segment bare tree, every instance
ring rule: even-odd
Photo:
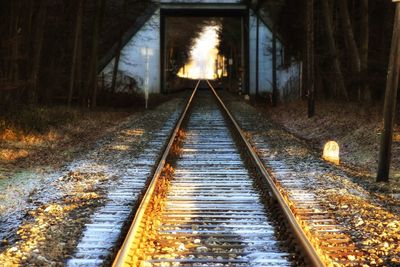
[[[314,0],[307,0],[306,25],[307,32],[306,43],[306,60],[307,64],[306,71],[307,72],[306,83],[308,91],[308,117],[310,118],[314,116],[315,112],[315,89],[314,54]]]
[[[31,79],[32,85],[30,101],[37,102],[38,86],[38,79],[40,64],[44,35],[46,18],[47,16],[47,0],[40,0],[40,6],[37,18],[38,19],[36,28],[36,32],[34,42],[33,57],[31,71]]]
[[[126,17],[127,4],[127,0],[124,0],[123,2],[122,11],[122,15],[120,19],[120,37],[119,35],[118,45],[115,58],[113,71],[111,87],[111,92],[115,92],[116,83],[119,65],[120,58],[122,47],[122,41],[124,32],[123,29],[125,23]]]
[[[98,57],[98,46],[100,34],[101,23],[102,17],[102,13],[104,10],[105,0],[96,0],[96,10],[94,22],[93,27],[93,33],[91,49],[91,54],[89,68],[89,73],[87,85],[85,90],[86,94],[87,100],[89,99],[89,89],[91,89],[91,100],[90,107],[96,107],[97,103],[97,79]]]
[[[348,55],[350,59],[353,71],[360,78],[361,67],[361,63],[360,56],[354,35],[353,29],[350,18],[348,8],[348,0],[338,0],[340,16],[343,25],[345,40],[346,38],[346,43],[349,51]],[[358,87],[358,100],[361,101],[361,89],[362,88]]]
[[[366,79],[368,71],[368,66],[369,44],[369,5],[368,0],[361,0],[361,4],[360,35],[360,44],[359,49],[360,53],[361,73],[363,80],[362,88],[363,100],[369,102],[371,101],[371,94],[369,85]]]
[[[395,24],[393,29],[392,46],[391,44],[390,60],[388,68],[387,80],[385,96],[383,119],[384,123],[383,130],[381,137],[381,141],[378,166],[377,181],[380,182],[389,182],[389,175],[391,156],[392,150],[393,128],[396,111],[397,92],[398,88],[400,71],[400,1],[396,5]]]
[[[345,85],[342,71],[338,56],[338,52],[337,50],[333,33],[331,18],[331,8],[329,2],[325,0],[321,1],[322,9],[322,14],[324,22],[324,25],[327,43],[334,70],[336,75],[336,79],[340,90],[343,96],[347,100],[349,100],[348,94]]]
[[[71,104],[71,103],[75,85],[79,91],[80,89],[80,82],[81,81],[77,82],[75,77],[77,70],[77,65],[82,63],[78,59],[78,55],[80,54],[78,51],[81,47],[80,43],[82,42],[82,28],[83,12],[84,0],[77,0],[79,1],[78,5],[75,32],[74,40],[73,53],[71,68],[70,77],[70,84],[68,98],[68,106],[72,105]]]

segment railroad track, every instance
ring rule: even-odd
[[[140,205],[126,238],[112,266],[322,266],[322,262],[294,217],[281,194],[267,173],[260,160],[244,137],[238,126],[208,81],[204,81],[210,88],[206,90],[199,90],[199,81],[175,129]]]
[[[145,187],[146,181],[150,175],[160,153],[160,147],[163,147],[179,117],[179,112],[175,112],[171,116],[165,123],[163,127],[153,134],[154,139],[149,142],[149,146],[137,158],[129,159],[119,167],[122,174],[117,186],[110,191],[107,196],[104,205],[90,217],[90,224],[87,224],[80,240],[78,244],[75,252],[65,264],[69,267],[90,267],[108,265],[115,253],[114,249],[120,245],[120,236],[126,222],[134,209],[136,201],[140,196],[142,189]]]
[[[308,236],[313,243],[321,253],[327,266],[360,266],[369,264],[367,253],[360,248],[354,241],[348,230],[338,221],[335,213],[335,209],[330,208],[331,204],[329,199],[318,191],[336,190],[342,188],[343,180],[337,178],[334,180],[328,178],[330,174],[339,172],[332,167],[317,158],[313,159],[302,156],[304,149],[299,142],[289,138],[281,137],[278,132],[275,136],[267,136],[269,144],[264,137],[260,135],[260,130],[254,130],[253,119],[249,117],[255,114],[242,114],[237,116],[237,120],[243,128],[251,137],[251,144],[257,151],[258,155],[265,167],[269,169],[269,173],[284,194],[287,201],[290,205],[293,213],[309,234]],[[270,144],[278,144],[283,143],[292,150],[287,154]],[[342,178],[348,175],[340,171]],[[290,152],[295,155],[289,157]],[[355,194],[362,194],[361,190]],[[302,162],[301,166],[298,162]]]

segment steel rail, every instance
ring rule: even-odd
[[[125,239],[113,262],[112,266],[115,267],[125,266],[125,260],[128,256],[131,249],[135,244],[135,234],[139,228],[142,219],[145,214],[144,213],[149,204],[156,185],[159,177],[162,172],[163,168],[165,164],[171,148],[183,121],[186,116],[188,110],[196,93],[201,80],[199,80],[196,85],[174,129],[172,133],[168,143],[164,150],[162,157],[160,159],[156,169],[139,207]]]
[[[249,155],[261,174],[268,184],[284,215],[289,225],[299,244],[306,256],[312,266],[325,266],[318,253],[307,237],[301,226],[300,226],[290,208],[286,202],[284,197],[278,189],[275,184],[272,178],[266,169],[263,163],[245,136],[243,132],[233,116],[223,102],[210,82],[206,80],[207,83],[218,101],[219,104],[233,125],[240,139],[245,145],[249,154]]]

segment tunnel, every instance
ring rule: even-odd
[[[285,58],[284,44],[279,35],[273,36],[272,27],[267,15],[256,12],[245,4],[233,2],[209,2],[195,3],[185,2],[179,3],[166,1],[152,7],[137,23],[125,38],[125,43],[121,52],[121,59],[119,65],[119,78],[120,90],[131,89],[144,94],[165,94],[191,87],[195,81],[176,76],[178,71],[187,64],[190,48],[189,43],[193,41],[201,30],[200,24],[220,23],[221,29],[219,33],[220,42],[218,46],[220,57],[218,65],[227,72],[225,77],[219,77],[217,87],[252,96],[260,95],[267,99],[271,94],[275,83],[280,96],[292,94],[298,96],[301,89],[301,63],[294,60]],[[106,83],[110,83],[114,65],[114,51],[103,57],[100,74]],[[175,46],[171,43],[180,38],[185,45]],[[182,18],[186,22],[179,25]],[[229,42],[234,45],[229,46]]]

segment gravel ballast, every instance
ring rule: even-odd
[[[108,202],[108,194],[114,190],[120,184],[121,180],[143,153],[150,152],[154,154],[155,159],[163,146],[152,147],[152,143],[157,137],[161,129],[172,130],[174,123],[184,105],[187,94],[181,93],[155,108],[133,114],[111,130],[88,151],[81,153],[78,157],[61,169],[50,172],[32,174],[34,182],[21,189],[29,192],[28,195],[19,195],[10,202],[9,198],[0,199],[1,210],[0,227],[2,231],[0,253],[0,266],[26,265],[33,266],[64,266],[67,259],[72,257],[86,224],[90,221],[92,215]]]
[[[400,219],[399,200],[386,193],[380,193],[370,192],[370,188],[344,168],[323,161],[317,153],[305,142],[275,123],[261,111],[240,98],[221,91],[220,94],[244,131],[246,136],[258,153],[268,170],[278,181],[287,179],[287,175],[295,175],[304,182],[301,189],[316,195],[321,207],[332,214],[337,223],[340,224],[343,234],[349,238],[356,248],[353,255],[347,255],[345,259],[329,257],[334,266],[342,266],[339,262],[344,261],[356,263],[362,266],[398,266],[400,262]],[[319,233],[315,232],[314,237],[318,237]]]

